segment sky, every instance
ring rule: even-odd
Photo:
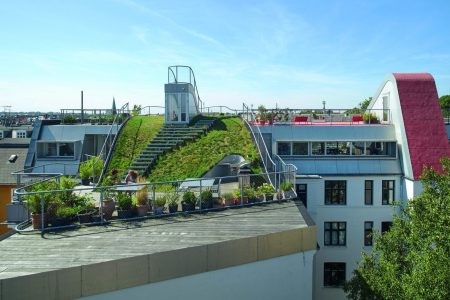
[[[80,108],[80,91],[84,90],[84,105],[88,108],[110,108],[114,96],[118,107],[126,103],[143,105],[164,105],[164,85],[167,81],[167,67],[173,65],[190,65],[194,70],[200,96],[207,106],[222,105],[238,108],[244,103],[255,106],[301,108],[320,108],[324,100],[328,108],[349,108],[374,94],[386,75],[393,72],[429,72],[434,76],[439,96],[450,93],[450,1],[391,1],[313,1],[309,0],[285,1],[200,1],[88,0],[46,1],[0,0],[0,111],[11,105],[11,111],[58,111],[62,108]]]

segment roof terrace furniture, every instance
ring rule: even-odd
[[[356,123],[356,122],[360,123],[358,122],[363,122],[363,117],[360,115],[353,115],[352,118],[352,123]]]
[[[294,124],[299,125],[297,124],[307,123],[308,121],[308,116],[295,116],[294,119]]]

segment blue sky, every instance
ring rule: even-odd
[[[11,105],[13,111],[32,110],[57,111],[61,108],[79,108],[80,91],[85,90],[85,107],[110,108],[113,95],[119,106],[124,103],[148,105],[163,105],[168,66],[177,64],[190,65],[195,71],[200,95],[207,105],[226,105],[239,108],[244,101],[248,104],[285,107],[321,107],[322,100],[327,100],[327,107],[345,108],[354,106],[363,99],[373,95],[386,74],[393,72],[430,72],[435,78],[439,95],[450,94],[450,1],[194,1],[85,0],[73,1],[18,1],[2,1],[0,8],[0,105]]]

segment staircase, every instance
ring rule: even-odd
[[[201,119],[195,123],[195,125],[190,127],[185,124],[165,124],[153,139],[134,161],[133,161],[129,168],[136,171],[142,176],[147,176],[160,155],[173,150],[185,144],[186,142],[195,140],[200,136],[210,130],[216,119]]]

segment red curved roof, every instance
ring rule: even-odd
[[[434,78],[428,73],[393,73],[397,83],[398,91],[410,156],[413,172],[414,179],[418,179],[421,175],[424,166],[431,166],[434,170],[442,171],[440,163],[440,158],[444,156],[450,156],[450,148],[447,134],[440,106]]]

